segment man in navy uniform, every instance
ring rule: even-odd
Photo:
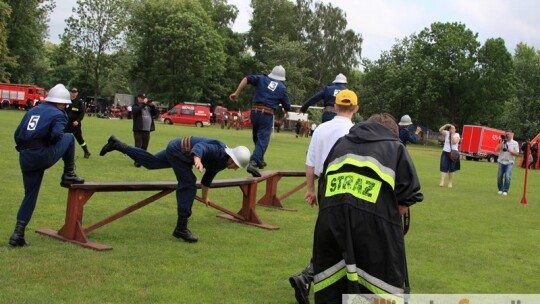
[[[334,108],[336,97],[339,92],[346,89],[347,79],[342,73],[338,74],[333,82],[333,84],[325,86],[317,93],[304,102],[300,110],[301,113],[306,113],[309,107],[315,104],[320,100],[324,100],[324,111],[322,117],[322,123],[330,120],[334,118],[337,114]]]
[[[238,98],[243,88],[248,84],[255,86],[255,92],[252,99],[251,119],[252,127],[252,135],[255,146],[254,152],[250,159],[247,171],[255,177],[260,177],[261,175],[257,169],[262,169],[267,165],[263,158],[269,144],[271,133],[273,129],[274,117],[274,113],[281,104],[285,111],[290,111],[290,102],[287,89],[283,82],[285,79],[285,69],[280,65],[274,67],[269,75],[248,75],[242,79],[235,92],[228,97],[232,102]]]
[[[45,171],[61,159],[64,163],[64,172],[61,178],[61,185],[66,187],[72,184],[82,184],[85,180],[77,176],[74,171],[75,161],[75,141],[72,134],[64,133],[68,118],[64,110],[65,106],[71,103],[69,91],[62,84],[58,84],[50,90],[44,104],[33,108],[26,113],[16,130],[14,136],[17,151],[19,151],[19,161],[22,173],[25,195],[19,208],[15,230],[9,240],[10,246],[26,246],[27,243],[24,238],[25,227],[30,221],[37,202],[38,195]]]
[[[82,120],[85,114],[85,109],[84,104],[82,99],[78,97],[78,90],[76,87],[72,87],[70,91],[71,104],[66,105],[65,111],[68,116],[68,122],[65,129],[65,133],[72,133],[78,143],[84,151],[84,158],[88,159],[91,154],[88,149],[87,145],[83,138],[82,133]]]
[[[191,243],[199,239],[187,228],[188,220],[192,212],[192,207],[196,194],[196,177],[191,169],[194,165],[202,174],[204,168],[205,172],[201,180],[202,187],[202,199],[208,204],[208,189],[217,173],[225,169],[235,169],[244,167],[249,163],[250,153],[248,148],[241,146],[231,149],[218,140],[196,137],[185,137],[171,140],[165,149],[153,155],[141,148],[130,146],[122,142],[113,135],[109,139],[100,152],[101,157],[112,151],[120,151],[145,168],[152,170],[157,169],[172,168],[176,176],[178,182],[176,190],[178,221],[172,236]]]

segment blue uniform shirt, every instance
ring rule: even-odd
[[[201,184],[208,187],[218,172],[224,170],[230,157],[225,151],[226,145],[220,141],[216,140],[198,137],[191,137],[191,153],[199,157],[205,169],[205,172],[201,180]]]
[[[324,100],[324,106],[331,106],[333,107],[335,103],[335,99],[338,93],[342,90],[346,89],[345,85],[340,83],[325,86],[317,93],[304,102],[301,108],[301,113],[305,113],[309,107],[315,104],[320,100]]]
[[[14,138],[17,145],[26,140],[45,139],[52,145],[61,139],[64,133],[64,129],[68,121],[67,116],[65,112],[57,108],[55,104],[47,102],[45,103],[33,108],[26,113],[14,134]]]
[[[291,105],[288,94],[288,91],[285,85],[280,81],[270,78],[266,75],[250,75],[246,76],[248,84],[255,86],[256,90],[252,100],[253,103],[260,103],[275,110],[277,109],[280,104],[286,111],[290,111],[290,105]]]

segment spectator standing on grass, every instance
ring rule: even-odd
[[[342,90],[346,90],[347,79],[344,75],[340,73],[335,78],[335,79],[331,85],[324,86],[322,89],[303,103],[299,111],[302,113],[306,113],[309,107],[315,104],[320,100],[324,100],[324,111],[322,117],[322,123],[329,121],[335,117],[336,113],[334,107],[335,102],[337,94]]]
[[[450,155],[451,150],[458,150],[458,146],[460,141],[460,136],[457,131],[457,127],[453,124],[444,124],[439,130],[440,134],[444,135],[444,143],[440,159],[440,181],[439,186],[444,188],[445,179],[448,174],[448,180],[447,184],[448,188],[453,188],[453,181],[455,172],[460,170],[460,160],[458,159],[454,161],[451,160]]]
[[[140,93],[137,97],[137,102],[133,104],[132,108],[133,126],[132,130],[134,135],[134,146],[142,149],[147,150],[149,144],[150,138],[150,132],[154,131],[155,129],[154,121],[153,117],[158,114],[158,111],[153,103],[148,101],[148,99],[145,93]],[[137,167],[141,167],[136,161],[134,164]]]
[[[401,142],[405,145],[409,142],[415,144],[413,143],[417,143],[421,129],[419,126],[416,127],[415,134],[411,134],[408,129],[408,128],[412,123],[412,121],[409,115],[406,115],[402,116],[399,123],[398,122],[399,128],[399,137]]]
[[[325,159],[336,141],[343,136],[349,133],[349,129],[353,126],[352,117],[359,110],[357,94],[350,90],[342,90],[337,94],[334,107],[337,114],[333,119],[322,124],[315,130],[308,148],[306,159],[306,189],[305,200],[313,207],[317,202],[317,198],[315,192],[315,179],[321,176]],[[289,278],[289,282],[294,289],[297,302],[301,304],[309,303],[308,297],[314,274],[312,260],[310,264],[300,273]]]
[[[225,169],[232,169],[243,168],[248,164],[250,155],[249,149],[243,146],[239,146],[233,149],[228,148],[225,144],[217,140],[197,137],[187,137],[171,140],[165,149],[153,155],[143,149],[125,144],[113,135],[103,147],[100,152],[101,157],[112,151],[118,151],[124,153],[137,163],[150,170],[172,168],[178,181],[176,191],[178,221],[177,225],[173,232],[173,236],[188,242],[197,242],[198,238],[187,228],[188,220],[192,213],[192,207],[196,194],[196,177],[192,170],[194,165],[201,174],[205,170],[201,180],[202,200],[208,205],[208,194],[210,185],[217,173]]]
[[[314,132],[317,127],[317,124],[314,122],[312,122],[310,129],[310,136],[313,136]]]
[[[85,107],[84,103],[82,99],[78,97],[78,90],[76,87],[72,87],[70,91],[71,104],[66,104],[65,111],[68,117],[68,122],[65,129],[65,133],[72,133],[78,143],[84,151],[84,158],[88,159],[91,155],[88,149],[87,144],[83,138],[82,131],[82,121],[85,115]]]
[[[498,194],[508,195],[509,190],[511,182],[512,171],[514,166],[515,156],[519,156],[519,144],[513,139],[514,133],[510,130],[506,130],[504,137],[502,135],[499,143],[496,148],[496,152],[500,152],[498,159],[498,169],[497,178]]]
[[[228,97],[232,101],[236,100],[245,86],[249,84],[255,87],[255,92],[252,98],[251,118],[252,126],[252,135],[255,148],[253,154],[250,159],[250,163],[247,168],[247,172],[251,174],[255,177],[260,177],[261,175],[258,169],[263,169],[267,164],[264,159],[264,156],[269,144],[271,135],[274,125],[274,115],[280,104],[286,111],[290,111],[291,102],[290,102],[287,89],[284,83],[286,71],[281,65],[274,67],[269,75],[249,75],[243,78],[235,91]]]
[[[420,191],[420,183],[413,163],[405,146],[402,145],[398,137],[398,127],[394,118],[388,113],[372,115],[366,122],[358,123],[350,129],[349,133],[337,141],[326,158],[319,183],[318,195],[319,201],[319,212],[315,228],[313,254],[315,303],[341,303],[343,294],[376,294],[383,297],[399,297],[408,292],[408,279],[402,217],[414,203],[423,201],[423,195]]]
[[[19,162],[22,173],[24,190],[25,194],[18,211],[15,229],[9,240],[10,246],[24,246],[28,245],[24,237],[25,229],[32,217],[45,171],[61,159],[64,163],[64,169],[61,179],[61,186],[84,183],[84,179],[77,176],[74,171],[75,165],[75,141],[72,134],[63,133],[68,122],[68,118],[64,110],[66,105],[71,103],[70,93],[62,84],[58,84],[49,91],[44,104],[33,108],[26,112],[14,134],[16,148],[19,153]]]

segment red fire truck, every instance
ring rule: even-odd
[[[43,102],[46,97],[46,92],[44,88],[33,85],[21,84],[14,84],[0,83],[0,106],[3,110],[9,107],[24,108],[28,109]]]
[[[475,160],[486,159],[490,162],[496,162],[500,152],[496,152],[496,148],[500,141],[501,137],[505,132],[501,130],[491,128],[482,126],[470,125],[463,125],[462,139],[460,149],[460,153],[465,156],[467,160]]]

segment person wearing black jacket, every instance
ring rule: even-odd
[[[137,97],[137,102],[133,104],[132,109],[133,124],[134,142],[135,142],[134,146],[142,149],[147,150],[149,144],[150,138],[150,132],[154,131],[155,127],[153,117],[159,113],[155,106],[151,101],[149,102],[145,93],[140,93]],[[135,163],[134,163],[136,167],[141,167],[136,161]]]
[[[78,90],[76,87],[72,87],[70,91],[71,104],[66,105],[65,111],[68,117],[68,122],[65,128],[64,133],[72,133],[78,143],[84,151],[84,158],[88,159],[91,154],[88,149],[87,144],[83,138],[82,133],[82,120],[85,114],[85,108],[84,103],[82,99],[78,97]]]
[[[397,297],[408,292],[408,285],[403,227],[401,215],[406,213],[411,205],[423,201],[423,195],[420,191],[420,183],[413,163],[406,148],[398,139],[398,127],[392,115],[384,113],[374,115],[365,122],[359,123],[351,128],[349,134],[338,140],[329,153],[324,164],[318,190],[319,212],[315,228],[313,254],[315,303],[341,303],[342,294],[377,294],[387,298]]]

